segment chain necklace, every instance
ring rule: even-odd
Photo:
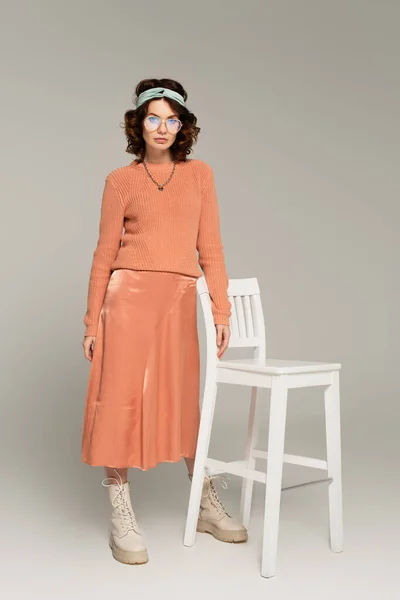
[[[147,167],[147,165],[145,161],[143,161],[143,164],[148,175],[151,179],[157,186],[159,191],[163,191],[165,186],[171,179],[175,171],[176,165],[176,161],[174,161],[174,164],[172,172],[168,179],[163,184],[159,184],[152,176]]]

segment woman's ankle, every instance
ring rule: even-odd
[[[128,468],[120,468],[108,467],[104,467],[105,473],[107,478],[113,479],[121,484],[127,483],[128,479]]]

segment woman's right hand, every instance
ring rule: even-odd
[[[90,361],[92,361],[96,337],[94,336],[85,336],[82,345],[84,349],[84,354],[86,359]]]

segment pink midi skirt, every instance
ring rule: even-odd
[[[123,269],[117,269],[111,274],[99,320],[99,324],[89,374],[82,437],[82,461],[93,466],[106,466],[119,468],[134,467],[147,470],[162,462],[178,462],[183,457],[195,458],[200,419],[199,396],[200,362],[196,310],[197,293],[195,277],[172,272]]]

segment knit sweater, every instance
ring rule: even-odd
[[[174,272],[199,277],[204,273],[209,292],[214,323],[228,325],[231,312],[231,304],[227,295],[228,280],[220,231],[219,211],[213,171],[207,163],[198,159],[177,162],[175,172],[163,191],[159,191],[157,186],[149,177],[143,164],[133,160],[129,165],[117,168],[106,176],[102,199],[98,240],[93,256],[88,289],[87,310],[84,318],[85,336],[96,336],[101,311],[111,273],[118,268]],[[165,163],[148,163],[148,170],[158,183],[164,184],[172,172],[173,162]]]

